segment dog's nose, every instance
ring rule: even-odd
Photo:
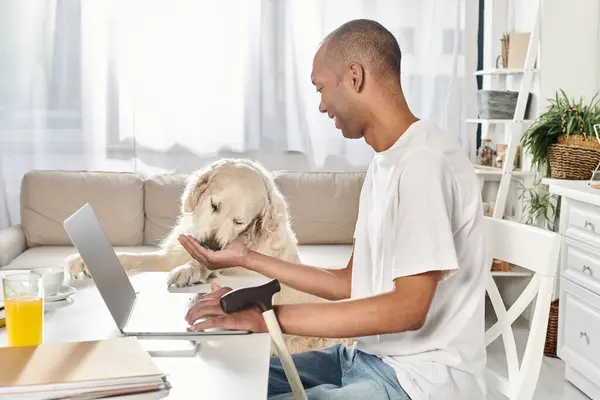
[[[215,234],[212,234],[202,241],[201,240],[200,245],[211,250],[216,251],[221,250],[223,246],[219,242]]]

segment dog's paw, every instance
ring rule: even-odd
[[[74,254],[66,258],[67,269],[71,278],[78,279],[82,273],[86,277],[90,278],[91,277],[87,268],[83,260],[79,254]]]
[[[167,284],[168,287],[172,286],[179,287],[191,286],[195,284],[201,284],[206,283],[211,275],[212,277],[212,272],[203,266],[196,266],[189,264],[185,264],[175,268],[169,274]]]

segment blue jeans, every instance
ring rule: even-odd
[[[360,399],[377,400],[381,399],[400,400],[410,400],[398,382],[395,371],[378,357],[340,344],[325,349],[305,352],[292,355],[296,367],[309,400],[333,400],[340,399],[349,400]],[[268,398],[272,400],[292,400],[293,396],[279,357],[271,357],[268,387]]]

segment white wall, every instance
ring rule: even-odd
[[[547,99],[554,97],[557,90],[563,88],[569,97],[590,99],[600,88],[600,31],[598,22],[600,15],[600,0],[573,0],[573,2],[562,0],[505,0],[499,0],[500,7],[504,7],[506,11],[498,13],[499,30],[504,25],[507,31],[526,32],[531,30],[538,4],[542,4],[541,31],[538,65],[541,69],[538,75],[539,81],[539,88],[534,85],[538,111],[543,112],[547,104]],[[502,18],[506,18],[504,24],[500,23]]]
[[[600,14],[600,2],[596,0],[574,0],[570,2],[563,0],[542,0],[541,62],[541,98],[545,101],[548,97],[553,97],[558,89],[564,89],[569,97],[579,99],[580,95],[589,100],[598,91],[600,84],[600,34],[598,21]]]

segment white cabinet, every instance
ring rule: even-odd
[[[560,231],[564,238],[561,254],[560,276],[557,281],[559,285],[559,321],[557,350],[558,356],[566,363],[565,378],[593,399],[600,399],[600,190],[590,188],[587,181],[559,181],[549,180],[550,192],[561,196]]]

